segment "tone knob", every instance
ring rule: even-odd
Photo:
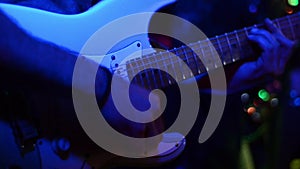
[[[57,155],[62,156],[66,155],[66,152],[67,154],[70,149],[71,145],[71,144],[69,140],[65,138],[57,138],[59,139],[54,139],[52,142],[52,146],[53,150]]]

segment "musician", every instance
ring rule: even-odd
[[[1,67],[6,72],[14,72],[32,76],[32,80],[37,78],[47,82],[41,84],[47,86],[49,81],[57,86],[71,88],[72,72],[76,58],[76,56],[71,52],[54,45],[36,39],[20,29],[2,13],[1,16],[1,39],[0,43],[1,58]],[[255,60],[239,65],[234,68],[234,72],[230,77],[228,83],[231,91],[247,86],[266,76],[279,75],[283,73],[286,64],[294,46],[294,42],[286,38],[274,24],[269,20],[265,20],[266,29],[252,29],[249,35],[249,39],[258,45],[263,51],[260,56]],[[232,11],[245,12],[240,6],[243,2],[238,5],[235,1],[208,1],[204,0],[200,1],[188,1],[188,2],[181,0],[169,12],[189,20],[198,26],[209,36],[223,33],[234,29],[246,23],[241,22],[245,20]],[[238,139],[228,139],[220,142],[215,140],[225,138],[228,133],[230,137],[236,137],[235,129],[230,135],[228,128],[238,127],[237,122],[230,125],[221,121],[219,128],[225,127],[227,133],[219,134],[222,131],[217,131],[217,134],[213,136],[212,140],[199,146],[191,147],[196,145],[192,143],[185,154],[191,161],[183,161],[190,164],[183,164],[189,167],[195,165],[195,161],[199,161],[202,168],[212,168],[214,164],[216,168],[236,168],[238,145]],[[108,82],[111,75],[104,69],[100,68],[97,75],[99,83],[97,83],[99,86],[97,91],[98,98],[102,99],[108,106],[112,103],[104,101],[107,97]],[[48,9],[56,12],[69,13],[77,13],[85,10],[94,3],[89,2],[78,5],[75,9],[68,7],[73,6],[72,3],[79,4],[79,2],[71,1],[71,5],[67,5],[57,8],[60,5],[53,5],[50,1]],[[176,28],[179,32],[188,32],[186,25],[182,25]],[[226,120],[238,114],[237,113],[229,114],[230,112],[224,114]],[[14,81],[14,79],[5,75],[5,81]],[[35,7],[46,9],[37,3],[33,3]],[[19,77],[23,83],[33,83]],[[228,148],[223,145],[228,144],[230,141],[234,142]],[[138,92],[147,92],[137,87],[135,87]],[[234,157],[227,156],[232,149]],[[221,11],[217,16],[213,11]],[[120,128],[128,124],[120,123]],[[249,19],[255,17],[248,15]],[[252,23],[257,23],[255,19]],[[199,150],[199,154],[194,152]],[[140,133],[139,131],[133,130],[135,132]],[[191,10],[194,6],[196,9]],[[29,5],[28,1],[25,5]],[[234,119],[239,120],[235,116]],[[227,17],[224,20],[223,16]],[[58,95],[61,93],[54,93]]]

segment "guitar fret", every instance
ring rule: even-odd
[[[133,69],[131,65],[132,61],[127,61],[126,64],[126,68],[128,76],[129,81],[130,80],[133,80],[133,83],[137,84],[137,79],[135,79],[137,78],[133,79],[133,73],[134,75]]]
[[[242,50],[243,55],[242,53],[243,58],[245,58],[253,55],[253,50],[249,42],[248,37],[249,33],[248,35],[248,30],[249,32],[251,28],[249,26],[248,28],[246,27],[242,30],[241,31],[239,35],[240,39],[243,39],[239,42],[241,42]],[[242,38],[241,35],[244,35]]]
[[[248,56],[247,54],[249,54],[246,52],[250,50],[250,46],[249,43],[248,38],[245,31],[243,30],[241,31],[236,31],[238,39],[240,46],[240,58],[244,58]]]
[[[151,87],[153,87],[158,88],[159,86],[158,87],[159,82],[158,84],[158,79],[156,74],[155,71],[157,69],[151,69],[150,71],[149,69],[149,74],[151,71],[152,77],[151,79],[150,77],[150,82],[152,82],[154,83],[151,83]]]
[[[238,40],[235,32],[231,33],[229,33],[228,36],[229,44],[231,48],[231,53],[233,63],[234,62],[240,59],[240,47],[239,40]]]
[[[234,32],[236,39],[238,43],[239,53],[239,57],[241,58],[242,51],[242,47],[241,44],[240,39],[236,30]]]
[[[183,80],[183,75],[184,73],[181,67],[181,61],[180,57],[181,59],[181,54],[178,52],[180,48],[176,48],[175,47],[174,52],[177,57],[174,57],[174,66],[176,73],[177,77],[177,81],[179,81]]]
[[[206,71],[203,67],[202,63],[198,57],[198,55],[194,54],[195,59],[197,59],[197,63],[198,67],[197,65],[198,69],[198,75],[202,74],[201,73]]]
[[[198,42],[200,53],[199,57],[200,59],[200,63],[199,61],[201,72],[203,72],[207,71],[207,68],[205,63],[204,62],[204,56],[205,54],[202,47],[200,43],[202,43],[200,41]]]
[[[219,50],[220,48],[220,53],[218,54],[222,57],[221,58],[223,65],[226,65],[227,64],[225,60],[224,60],[222,56],[224,55],[223,49],[220,43],[219,36],[216,36],[217,43],[218,45]]]
[[[210,51],[212,55],[211,56],[213,60],[214,68],[217,68],[221,66],[219,64],[218,66],[219,60],[220,59],[218,55],[218,54],[215,49],[213,43],[212,45],[212,40],[210,40],[208,44],[210,49]]]
[[[298,13],[296,14],[292,16],[291,16],[290,20],[291,18],[291,23],[293,23],[293,26],[295,30],[300,30],[300,13]],[[295,40],[300,38],[300,31],[295,31],[295,36],[296,36]]]
[[[279,24],[280,23],[282,29],[281,30],[284,35],[288,38],[290,39],[294,39],[293,35],[293,31],[291,25],[290,27],[290,23],[288,19],[284,19],[286,20],[279,20]]]
[[[282,28],[281,29],[280,23],[278,19],[276,19],[274,20],[274,23],[276,23],[276,25],[279,29],[282,30]],[[276,22],[277,22],[277,23]]]
[[[221,56],[222,60],[224,65],[228,64],[232,62],[231,53],[229,47],[229,45],[227,39],[223,34],[221,37],[220,35],[221,42],[220,40],[221,47],[223,51],[222,55]]]
[[[152,63],[148,61],[149,59],[149,55],[147,55],[142,58],[142,62],[144,67],[142,72],[146,75],[146,79],[147,79],[149,85],[148,87],[149,89],[153,89],[156,85],[156,80],[154,76],[153,70],[148,68],[152,67],[151,64]],[[147,65],[150,67],[145,66]]]
[[[201,57],[202,62],[204,65],[206,69],[206,71],[210,71],[209,70],[214,68],[215,67],[214,64],[213,58],[210,46],[209,45],[209,39],[207,39],[201,42],[203,43],[201,49],[202,55],[202,59]],[[198,44],[201,45],[201,43]]]
[[[181,64],[183,71],[184,80],[185,79],[189,79],[187,78],[193,77],[193,73],[192,68],[193,70],[192,66],[194,65],[189,64],[189,62],[188,58],[186,54],[187,54],[186,52],[186,48],[188,48],[188,46],[183,46],[180,48],[181,52],[181,57],[183,62]]]
[[[173,77],[177,82],[178,80],[178,79],[175,68],[173,63],[175,62],[173,61],[175,56],[173,54],[169,54],[173,52],[170,52],[174,50],[175,49],[171,50],[170,50],[168,54],[167,61],[168,68],[168,72],[171,72],[170,69],[172,69],[172,71],[174,73],[173,76],[175,77]]]
[[[130,62],[133,69],[131,70],[133,70],[133,74],[137,74],[135,77],[132,77],[136,79],[137,84],[139,84],[144,87],[145,87],[144,81],[142,76],[139,72],[138,74],[139,71],[138,70],[138,64],[137,64],[140,59],[139,57],[138,59],[137,59],[132,62]]]
[[[181,69],[181,72],[176,73],[178,74],[182,74],[182,76],[180,76],[180,80],[182,80],[186,79],[185,74],[185,72],[182,65],[183,60],[182,51],[180,51],[182,47],[178,48],[175,50],[175,54],[179,57],[175,58],[177,59],[176,63],[178,63],[177,66],[179,67],[176,67],[176,70],[180,71]]]
[[[215,36],[214,41],[216,42],[214,44],[216,45],[214,45],[216,50],[218,51],[218,52],[220,56],[223,52],[222,49],[220,45],[219,38],[219,36]]]
[[[257,27],[261,28],[264,24],[261,24],[248,27],[209,39],[202,40],[195,43],[165,52],[152,55],[148,58],[146,57],[134,59],[126,62],[126,69],[129,79],[134,78],[133,81],[146,87],[154,87],[166,86],[174,83],[174,80],[181,81],[190,77],[204,73],[219,66],[219,60],[220,58],[224,65],[228,64],[246,57],[255,56],[255,52],[251,46],[248,39],[248,33],[253,27]],[[273,21],[289,39],[294,39],[300,38],[300,31],[295,31],[300,29],[300,13],[297,14],[288,16],[284,18],[276,19]],[[150,69],[139,73],[140,69],[144,69],[149,66],[161,68],[164,67],[166,71],[173,75],[173,78],[169,75],[160,70]],[[122,76],[122,70],[117,70]],[[177,55],[178,56],[173,56],[172,52]],[[134,73],[137,76],[133,77]],[[217,54],[221,55],[219,58]]]
[[[162,80],[160,72],[159,73],[158,69],[154,68],[156,69],[151,69],[151,73],[154,80],[154,84],[155,88],[159,88],[162,83],[161,78]],[[154,53],[152,55],[148,57],[149,63],[152,68],[156,67],[159,68],[158,62],[156,62],[154,58],[155,58],[156,55]],[[158,57],[159,55],[159,54],[157,55]]]
[[[142,80],[144,83],[144,87],[148,88],[146,89],[151,89],[151,84],[150,79],[148,73],[148,71],[145,71],[146,67],[145,66],[144,59],[143,58],[139,59],[141,61],[137,63],[139,64],[137,65],[140,65],[141,69],[139,70],[138,71],[142,78]]]
[[[198,46],[197,44],[198,44],[198,42],[196,43],[194,43],[191,45],[190,46],[192,50],[191,52],[192,56],[193,59],[196,67],[196,73],[194,74],[198,74],[198,75],[202,73],[202,71],[201,71],[199,63],[200,63],[198,56],[199,51],[198,53],[197,51],[199,50],[197,50]]]
[[[163,67],[167,68],[166,67],[164,63],[163,52],[160,52],[158,55],[157,60],[159,60],[155,63],[157,63],[158,73],[160,78],[161,86],[163,87],[168,86],[165,84],[167,84],[163,75],[161,70],[159,70]],[[161,63],[162,61],[162,65]]]
[[[228,34],[226,33],[225,32],[226,41],[227,39],[227,44],[229,47],[230,51],[231,61],[234,62],[235,61],[233,57],[231,56],[233,56],[233,52],[232,48],[230,44],[230,42],[228,38]]]
[[[290,16],[291,15],[287,16],[288,21],[290,29],[291,29],[292,39],[295,40],[296,38],[294,28],[292,25],[291,19]]]
[[[164,84],[164,86],[167,86],[169,84],[169,80],[170,80],[166,73],[168,69],[167,63],[166,62],[166,58],[165,60],[166,56],[166,53],[167,55],[168,51],[164,52],[163,52],[160,54],[162,59],[161,60],[162,64],[164,68],[163,71],[160,71],[162,76],[162,80]]]
[[[165,73],[164,74],[164,78],[163,79],[165,83],[171,85],[172,83],[171,79],[170,79],[169,75],[168,75]],[[166,61],[168,60],[166,59],[164,59],[163,62],[165,68],[165,72],[170,72],[169,71],[169,69]],[[167,56],[164,56],[164,58],[168,58],[169,56],[169,52],[171,51],[167,51],[163,53],[162,52],[162,57],[164,55],[163,54],[167,54]]]
[[[209,48],[209,52],[210,56],[209,58],[211,61],[210,60],[212,68],[216,68],[220,66],[219,64],[218,66],[220,58],[219,57],[217,51],[216,51],[212,42],[213,41],[207,38],[207,40],[206,38],[207,44]]]
[[[239,48],[241,48],[240,40],[238,34],[236,30],[235,29],[234,33],[236,37],[238,44]]]
[[[191,72],[190,73],[190,77],[193,77],[194,73],[194,69],[193,66],[194,68],[194,63],[190,61],[190,58],[192,58],[192,57],[188,57],[188,53],[186,52],[186,48],[188,47],[184,47],[183,50],[183,54],[185,58],[187,66],[190,68]]]

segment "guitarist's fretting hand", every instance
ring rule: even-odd
[[[258,43],[259,45],[263,50],[263,52],[261,56],[257,61],[257,67],[262,70],[264,70],[264,72],[276,75],[280,75],[284,72],[285,66],[293,49],[294,42],[288,39],[282,34],[281,30],[276,27],[272,22],[271,20],[267,19],[266,18],[265,23],[267,30],[259,29],[252,29],[249,38],[251,40]]]
[[[241,66],[234,75],[229,85],[231,89],[237,89],[241,87],[250,86],[255,84],[257,79],[258,80],[268,75],[276,75],[274,76],[281,75],[284,71],[286,65],[293,50],[295,43],[284,36],[280,30],[274,25],[270,19],[266,19],[265,22],[266,29],[253,28],[249,34],[248,39],[258,44],[262,50],[261,56],[255,61],[246,63]]]

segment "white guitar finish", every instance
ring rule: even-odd
[[[110,53],[106,55],[100,55],[102,56],[96,55],[85,55],[87,58],[92,60],[98,63],[107,68],[113,73],[117,73],[119,76],[123,77],[123,79],[129,82],[130,82],[126,69],[126,65],[121,63],[127,62],[126,61],[137,57],[141,57],[142,55],[142,44],[140,41],[136,41],[122,49],[118,51]]]
[[[19,25],[21,27],[34,36],[53,43],[67,48],[78,53],[85,43],[95,31],[112,21],[123,16],[141,12],[155,12],[159,8],[175,1],[176,0],[103,0],[84,13],[72,15],[67,15],[52,13],[37,9],[14,5],[0,3],[0,8],[8,15],[16,21]],[[128,28],[120,28],[123,29],[130,29],[130,27],[135,25],[128,25]]]

